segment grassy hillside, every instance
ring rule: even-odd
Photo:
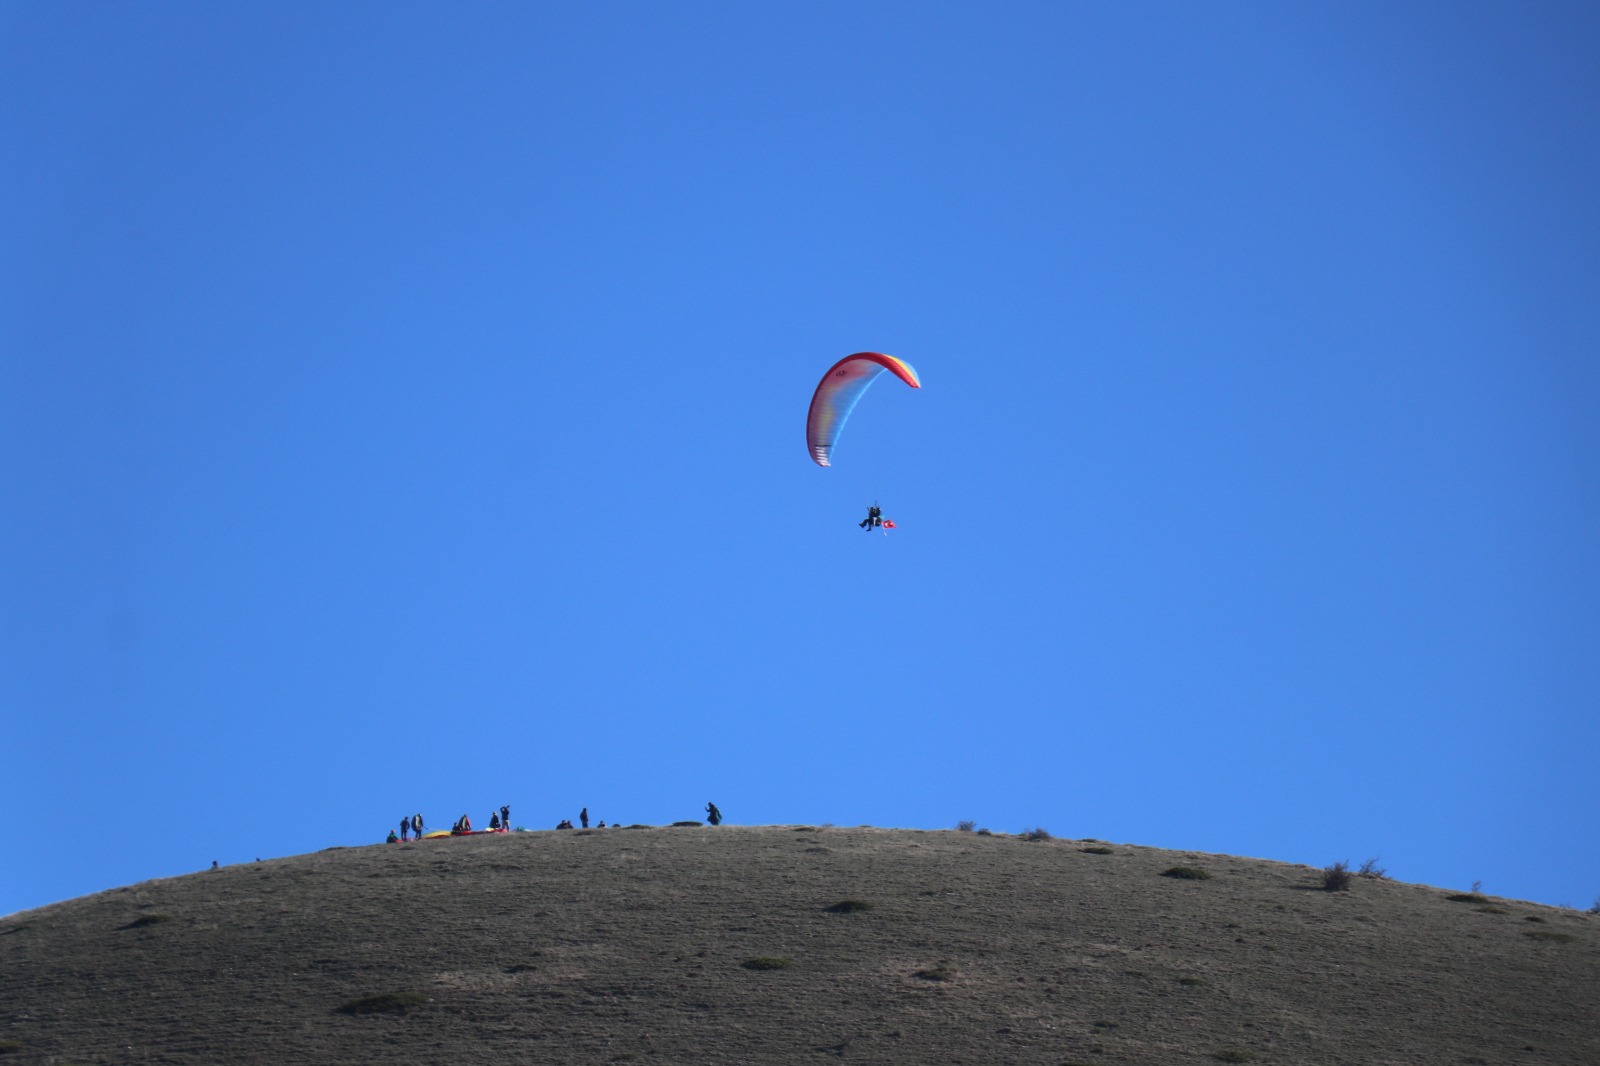
[[[1358,877],[1348,892],[1324,892],[1319,870],[1254,859],[950,831],[727,826],[534,832],[349,848],[153,881],[23,913],[0,922],[0,1063],[603,1063],[626,1062],[1182,1063],[1600,1064],[1600,918],[1578,912]],[[1178,866],[1207,877],[1168,876]]]

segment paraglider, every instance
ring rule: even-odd
[[[813,461],[823,467],[831,466],[831,452],[847,419],[869,385],[885,372],[890,372],[912,388],[920,388],[920,381],[914,369],[903,360],[878,352],[859,352],[846,357],[829,368],[814,392],[807,418],[807,445]],[[895,523],[883,517],[881,509],[875,501],[869,508],[866,518],[857,525],[865,531],[895,529]]]
[[[875,352],[860,352],[846,357],[832,366],[823,377],[813,396],[807,418],[807,446],[813,460],[821,467],[831,466],[831,452],[849,415],[869,385],[887,370],[914,389],[921,387],[915,370],[908,363],[895,357]]]

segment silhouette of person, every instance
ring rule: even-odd
[[[409,818],[404,817],[400,820],[399,827],[399,838],[402,842],[408,840],[411,823]]]
[[[722,819],[722,814],[715,804],[708,802],[706,809],[709,823],[714,826],[719,825]]]
[[[583,828],[588,828],[589,824],[589,815],[586,807],[580,811],[580,821]]]
[[[492,812],[488,827],[491,830],[498,830],[500,827],[500,821],[498,813]]]
[[[860,528],[871,531],[871,529],[882,525],[882,510],[875,504],[870,507],[866,519],[859,523]]]
[[[510,830],[509,805],[503,805],[500,809],[500,817],[501,829]]]
[[[419,813],[412,815],[411,824],[415,836],[419,839],[421,838],[424,826],[423,816]]]

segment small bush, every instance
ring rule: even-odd
[[[1387,870],[1377,866],[1378,857],[1371,857],[1363,862],[1357,872],[1358,876],[1370,879],[1387,880]]]
[[[1588,909],[1587,913],[1594,915],[1600,915],[1600,897],[1597,897],[1595,903]]]
[[[946,982],[954,979],[956,972],[947,962],[941,962],[936,965],[915,971],[914,977],[924,980],[938,982]]]
[[[144,928],[164,923],[172,920],[169,915],[154,913],[142,915],[120,928],[125,929],[133,929]]]
[[[746,969],[756,971],[772,971],[790,968],[794,965],[794,960],[781,957],[753,957],[742,962],[741,966]]]
[[[1344,892],[1350,889],[1352,882],[1352,875],[1349,870],[1348,863],[1344,861],[1339,861],[1323,869],[1321,877],[1321,886],[1325,891],[1334,892]]]
[[[1039,827],[1034,829],[1025,831],[1020,834],[1021,839],[1028,841],[1049,841],[1053,839],[1052,835],[1044,827]]]
[[[404,1013],[413,1008],[421,1006],[428,1001],[425,995],[412,991],[401,991],[369,996],[350,1001],[336,1008],[336,1012],[351,1015],[360,1015],[390,1013]]]
[[[1162,876],[1170,877],[1178,879],[1197,880],[1208,880],[1213,877],[1210,873],[1200,868],[1189,866],[1175,866],[1163,871]]]
[[[988,836],[992,835],[991,831],[987,828],[980,828],[976,831],[977,835]]]
[[[1078,849],[1084,853],[1103,855],[1115,854],[1115,850],[1111,847],[1101,844],[1095,844]]]
[[[825,908],[828,912],[844,914],[870,911],[874,908],[874,904],[868,901],[854,900],[842,900]]]
[[[1205,984],[1204,980],[1198,977],[1192,976],[1185,976],[1177,978],[1177,983],[1189,987],[1199,987]]]
[[[971,832],[975,829],[976,825],[975,821],[969,820],[964,820],[957,823],[956,829],[961,832]]]
[[[671,823],[671,827],[699,827],[703,825],[703,822],[694,820],[689,820],[685,821],[678,821]]]
[[[1475,891],[1464,893],[1455,893],[1445,896],[1446,900],[1454,902],[1481,903],[1487,902],[1487,898],[1479,893]]]

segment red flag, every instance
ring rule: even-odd
[[[896,528],[895,523],[891,520],[884,519],[881,526],[886,529],[891,529]]]

